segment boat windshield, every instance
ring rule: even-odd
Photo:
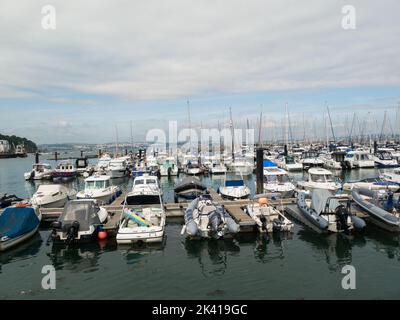
[[[378,158],[381,160],[392,160],[392,157],[390,153],[388,152],[382,152],[378,154]]]
[[[101,189],[106,187],[106,181],[100,180],[98,181],[87,181],[85,184],[85,189],[91,190],[94,189]]]
[[[277,183],[285,183],[290,182],[288,175],[266,175],[268,176],[264,176],[264,182],[267,183],[272,183],[270,184]]]
[[[368,154],[360,154],[360,160],[370,160],[370,158]]]
[[[328,182],[333,182],[332,175],[328,174],[310,174],[311,178],[312,181],[315,182],[323,183]]]
[[[349,159],[354,157],[354,154],[348,154],[344,157],[346,158],[350,158]]]

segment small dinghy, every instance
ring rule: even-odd
[[[159,194],[158,203],[154,203],[149,207],[145,207],[140,209],[130,208],[126,207],[127,201],[125,201],[116,239],[118,244],[127,244],[144,242],[145,243],[162,242],[164,237],[166,216],[162,204],[161,195]]]
[[[68,201],[59,219],[51,224],[52,229],[51,237],[54,242],[62,242],[68,245],[77,241],[89,241],[97,237],[99,232],[108,219],[108,214],[105,208],[99,207],[96,200],[90,199],[74,200]]]
[[[212,238],[217,239],[238,233],[239,231],[239,226],[232,218],[223,206],[212,202],[209,195],[202,195],[191,202],[186,210],[184,215],[185,223],[182,230],[182,234],[186,233],[190,238]]]
[[[24,200],[20,198],[13,194],[11,195],[12,194],[3,193],[5,194],[0,194],[0,208],[5,208],[10,206],[15,203]]]
[[[312,193],[312,197],[311,201],[306,200],[306,196],[305,192],[301,192],[298,194],[297,203],[301,213],[307,220],[323,232],[348,232],[354,230],[361,230],[365,228],[365,222],[360,218],[351,213],[350,208],[351,203],[349,198],[345,198],[332,195],[327,189],[315,189]],[[340,203],[339,201],[344,199],[346,200],[346,205]]]
[[[41,216],[40,212],[35,210],[35,208],[21,204],[21,206],[17,205],[14,207],[7,207],[0,216],[0,251],[4,251],[13,247],[33,236],[37,231],[41,220]]]
[[[219,192],[223,198],[231,200],[242,199],[248,198],[250,195],[250,188],[245,185],[243,180],[226,180],[224,184],[224,186],[219,187]]]
[[[367,189],[354,189],[352,192],[352,196],[355,203],[365,211],[368,215],[370,219],[369,220],[376,225],[388,231],[393,232],[400,232],[399,199],[396,205],[393,200],[393,192],[384,193]]]
[[[180,198],[188,199],[192,200],[204,193],[207,188],[200,180],[200,179],[194,176],[190,177],[188,177],[184,179],[175,186],[174,190],[176,197],[177,198],[182,197]]]
[[[260,233],[285,232],[291,232],[294,226],[294,224],[282,213],[276,208],[270,205],[269,205],[267,197],[262,197],[258,197],[257,203],[254,201],[246,206],[245,211],[256,223],[258,229]]]

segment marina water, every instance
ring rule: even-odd
[[[369,225],[364,233],[350,236],[342,234],[322,235],[315,233],[296,223],[293,234],[267,237],[255,234],[240,234],[233,240],[188,241],[180,233],[184,219],[170,217],[167,221],[165,242],[161,245],[143,246],[118,246],[113,238],[90,244],[73,246],[67,250],[45,243],[51,230],[44,224],[37,235],[20,246],[0,254],[0,299],[397,299],[400,295],[400,236],[379,230]],[[33,194],[40,182],[25,182],[22,174],[30,169],[35,158],[26,158],[0,160],[0,192],[14,193],[26,199]],[[43,276],[41,272],[44,265],[54,265],[56,272],[56,290],[43,290],[41,284]],[[353,265],[356,270],[356,290],[344,290],[341,285],[344,275],[341,269],[346,265]],[[377,176],[379,172],[374,168],[346,172],[341,178],[345,181]],[[172,179],[162,178],[161,183],[164,193],[164,201],[173,202],[173,186],[182,176]],[[224,177],[207,177],[201,178],[207,185],[217,189]],[[126,178],[112,181],[126,190],[131,189],[132,179]],[[78,179],[67,185],[78,190],[83,188],[83,178]],[[254,194],[255,184],[254,176],[245,181]],[[303,172],[292,175],[295,180],[303,179]],[[45,160],[46,155],[42,155],[42,160],[54,166],[55,162]]]

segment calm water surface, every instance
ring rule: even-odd
[[[369,226],[364,234],[354,236],[336,235],[322,236],[309,231],[297,224],[292,235],[266,238],[254,234],[240,235],[236,240],[206,241],[187,241],[180,234],[183,219],[174,219],[167,222],[165,244],[140,247],[120,247],[111,239],[86,245],[75,246],[67,250],[51,245],[45,245],[50,230],[44,225],[36,236],[15,249],[0,254],[0,299],[239,299],[400,299],[400,237]],[[30,197],[35,191],[37,184],[23,181],[23,173],[29,170],[33,162],[33,157],[22,159],[0,159],[0,192],[15,193],[22,197]],[[53,264],[57,272],[56,290],[43,290],[41,286],[42,277],[41,270],[43,265]],[[357,270],[356,290],[342,290],[341,283],[343,276],[340,269],[347,264],[353,265]],[[372,169],[349,172],[340,178],[344,180],[377,176],[378,172]],[[166,201],[172,201],[174,180],[162,179]],[[127,178],[114,181],[125,189],[130,188],[133,180]],[[217,188],[223,180],[207,177],[204,182]],[[83,189],[83,180],[77,180],[69,185],[77,189]],[[254,190],[254,177],[245,182]],[[293,176],[294,180],[303,178],[301,173]]]

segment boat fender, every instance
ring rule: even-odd
[[[362,219],[354,215],[352,215],[351,218],[351,220],[355,229],[359,230],[363,230],[366,226],[366,222]]]

